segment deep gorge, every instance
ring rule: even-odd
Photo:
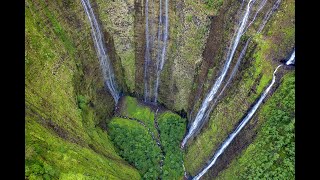
[[[295,172],[294,168],[295,79],[294,56],[295,42],[295,0],[206,0],[202,1],[148,0],[117,0],[113,1],[91,0],[61,0],[57,1],[35,0],[25,0],[25,7],[25,98],[26,144],[25,175],[27,179],[190,179],[198,177],[202,179],[238,179],[263,178],[294,179]],[[223,144],[237,128],[259,101],[257,109],[216,160],[201,177],[197,176],[208,164]],[[212,90],[212,98],[207,97]],[[192,124],[197,125],[192,132]],[[260,100],[266,90],[265,96]]]

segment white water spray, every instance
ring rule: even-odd
[[[102,33],[100,29],[100,27],[94,14],[89,0],[81,0],[81,2],[83,6],[91,25],[91,32],[94,42],[94,44],[98,58],[100,63],[100,67],[102,68],[103,77],[108,88],[116,104],[117,104],[120,97],[115,80],[113,71],[112,67],[110,63],[110,59],[107,53],[106,48],[104,42],[104,38]]]
[[[265,91],[263,93],[257,102],[252,108],[246,116],[237,127],[228,137],[223,143],[210,161],[210,163],[198,174],[192,179],[194,180],[199,180],[215,163],[218,158],[230,144],[236,136],[247,123],[253,116],[258,108],[261,104],[271,89],[275,82],[275,78],[276,78],[275,74],[279,67],[283,66],[281,65],[279,65],[275,70],[273,74],[273,78],[272,81]]]
[[[291,65],[295,64],[295,50],[294,50],[290,58],[286,63],[286,65]]]

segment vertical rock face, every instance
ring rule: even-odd
[[[136,96],[140,97],[141,98],[143,97],[144,89],[143,80],[144,66],[145,46],[145,25],[144,4],[142,0],[136,0],[134,5],[135,9],[135,16],[134,23],[135,21],[134,28],[135,48],[135,63],[136,67],[135,74],[135,90]]]
[[[109,39],[107,43],[111,47],[111,51],[114,57],[116,71],[118,77],[117,78],[122,84],[123,92],[128,93],[134,93],[135,71],[135,41],[134,37],[135,17],[135,9],[134,0],[124,1],[111,1],[107,2],[102,0],[94,0],[93,3],[95,6],[96,13],[100,20],[101,25],[103,28],[104,32],[108,34]]]
[[[223,2],[216,3],[214,7],[209,8],[205,3],[189,1],[169,1],[168,9],[169,19],[169,35],[164,67],[160,75],[159,96],[158,101],[168,107],[176,111],[187,111],[188,107],[188,103],[192,88],[197,66],[201,65],[203,50],[205,46],[206,38],[209,34],[210,22],[208,16],[215,15]],[[106,3],[100,0],[96,0],[98,12],[105,31],[107,31],[114,40],[115,48],[115,53],[120,57],[125,76],[125,81],[129,89],[125,93],[133,93],[138,97],[142,98],[144,91],[144,84],[143,79],[145,51],[146,50],[145,37],[145,1],[136,0],[134,1],[118,1]],[[154,90],[153,83],[156,79],[156,60],[158,52],[158,41],[159,7],[159,0],[149,0],[149,14],[150,52],[151,61],[148,70],[149,70],[150,92]],[[125,54],[135,53],[130,55],[131,59],[128,59]],[[164,19],[164,9],[160,18]],[[164,7],[164,0],[161,5]]]
[[[159,101],[171,108],[177,111],[181,111],[182,110],[187,111],[188,107],[188,102],[193,86],[193,79],[196,73],[196,68],[202,61],[202,54],[209,31],[210,21],[207,15],[215,13],[206,9],[205,4],[199,2],[189,1],[170,1],[170,8],[169,12],[170,20],[169,43],[167,55],[167,61],[161,77],[161,81],[159,91]]]
[[[161,74],[159,90],[159,102],[171,109],[177,111],[185,111],[192,120],[193,112],[197,111],[199,104],[215,80],[224,61],[228,44],[233,35],[240,14],[239,8],[245,4],[241,1],[234,1],[230,0],[210,2],[195,2],[190,0],[178,1],[173,0],[169,2],[169,34],[167,52],[165,59],[164,69]],[[112,1],[108,2],[100,0],[92,0],[93,7],[103,29],[106,39],[106,44],[115,68],[117,81],[119,81],[120,87],[125,94],[134,94],[138,97],[142,98],[144,85],[143,80],[145,49],[145,1],[139,0],[117,1]],[[152,47],[150,71],[150,81],[154,82],[156,73],[154,68],[157,55],[157,42],[159,14],[159,0],[150,0],[149,5],[151,43]],[[274,1],[267,1],[256,16],[252,15],[250,21],[255,20],[241,40],[240,44],[235,53],[235,57],[237,57],[248,36],[254,34],[259,28],[265,16],[274,4]],[[271,53],[268,53],[268,59],[273,59],[280,58],[279,54],[283,54],[289,50],[279,50],[289,46],[293,43],[285,42],[287,43],[280,43],[281,48],[274,48]],[[262,36],[256,36],[253,43],[260,41]],[[253,10],[254,14],[260,6],[256,5]],[[253,50],[254,45],[249,45],[249,52]],[[269,22],[264,29],[268,29]],[[274,36],[280,36],[279,32]],[[262,3],[258,0],[256,4]],[[233,60],[232,67],[235,64]]]

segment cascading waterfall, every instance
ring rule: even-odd
[[[244,14],[239,24],[239,28],[237,30],[236,36],[234,37],[230,46],[231,48],[232,46],[231,51],[229,48],[227,55],[227,60],[224,66],[220,75],[214,84],[208,95],[206,97],[202,104],[200,109],[197,114],[194,121],[191,126],[188,132],[188,133],[183,140],[181,146],[183,148],[188,140],[195,132],[198,128],[203,120],[204,117],[208,110],[209,105],[213,99],[218,90],[222,83],[226,75],[234,55],[236,49],[239,43],[240,39],[242,35],[245,31],[244,31],[247,24],[250,12],[252,5],[252,0],[249,0]]]
[[[164,64],[166,54],[166,50],[168,35],[168,27],[169,23],[168,12],[168,0],[165,0],[165,21],[163,37],[163,42],[161,50],[161,54],[159,58],[157,58],[156,67],[156,80],[154,88],[154,101],[156,104],[158,96],[158,91],[160,75],[162,71]],[[161,18],[162,12],[162,1],[160,0],[160,4],[159,23],[159,27],[162,22]],[[158,41],[160,36],[158,33]],[[159,34],[160,32],[160,27],[158,32]],[[159,50],[158,51],[159,53]]]
[[[257,102],[252,108],[246,116],[237,127],[228,137],[223,143],[210,161],[210,163],[198,174],[193,178],[193,180],[197,180],[201,178],[215,163],[218,158],[230,144],[236,136],[246,124],[252,117],[265,98],[272,87],[274,85],[276,76],[275,76],[277,69],[283,65],[279,65],[275,70],[273,73],[273,77],[272,81],[265,91],[263,93]]]
[[[100,29],[100,27],[94,14],[89,0],[81,0],[81,2],[83,6],[91,25],[91,33],[94,41],[94,45],[96,50],[102,71],[104,80],[116,104],[117,104],[120,97],[115,80],[114,74],[110,61],[110,59],[106,51],[106,48],[104,42],[104,38],[102,33]]]
[[[261,32],[268,21],[273,13],[276,11],[279,6],[281,2],[281,0],[277,0],[273,6],[266,14],[263,20],[261,25],[260,26],[258,30],[258,33],[262,33]]]
[[[295,50],[294,50],[290,58],[286,63],[286,65],[294,65],[295,63]]]

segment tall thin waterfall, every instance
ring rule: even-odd
[[[260,3],[260,4],[257,11],[256,12],[253,18],[246,28],[246,31],[248,29],[255,20],[258,14],[262,9],[265,5],[267,1],[268,0],[262,0]]]
[[[214,101],[210,106],[210,110],[206,112],[205,117],[204,115],[204,120],[206,120],[209,116],[209,115],[219,98],[223,93],[227,86],[228,86],[235,75],[237,71],[241,61],[243,58],[245,54],[249,43],[251,39],[251,36],[246,42],[246,43],[241,52],[238,58],[236,65],[235,65],[229,78],[220,92],[217,97],[217,99],[216,97]]]
[[[100,64],[100,66],[102,69],[103,77],[108,88],[116,104],[117,104],[120,97],[115,80],[113,69],[111,65],[110,59],[107,53],[107,51],[104,42],[104,38],[102,33],[100,29],[100,27],[94,14],[89,0],[81,0],[81,2],[83,6],[91,25],[91,33],[94,41],[94,45],[97,53]]]
[[[163,45],[160,40],[161,40],[162,35],[161,37],[162,32],[163,33],[162,22],[162,0],[160,0],[159,3],[159,13],[158,30],[158,38],[157,36],[158,42],[158,48],[156,62],[156,70],[157,76],[155,85],[154,90],[154,101],[156,104],[158,94],[158,90],[159,80],[158,76],[160,75],[159,66],[160,59],[162,58],[162,53],[160,52],[160,48],[161,50]]]
[[[154,100],[155,104],[157,102],[158,94],[159,81],[161,72],[163,68],[166,54],[166,50],[168,35],[168,27],[169,23],[168,12],[168,0],[165,0],[165,21],[163,37],[163,42],[161,50],[161,55],[158,59],[157,57],[156,68],[156,80],[154,88]],[[162,23],[161,17],[162,13],[162,4],[161,2],[163,1],[160,0],[160,4],[159,23],[159,27],[160,27],[161,24],[160,23]],[[158,37],[161,37],[160,36],[158,33]],[[160,28],[159,28],[159,32],[160,32]],[[158,38],[158,39],[159,41],[160,39]],[[158,52],[160,50],[159,48]]]
[[[227,58],[226,62],[221,72],[221,73],[208,94],[202,103],[201,107],[196,116],[194,121],[191,126],[181,145],[182,149],[186,143],[191,136],[193,135],[200,125],[203,120],[204,116],[208,110],[209,105],[215,96],[225,77],[229,68],[230,64],[232,60],[236,49],[239,43],[241,37],[244,32],[245,28],[247,24],[252,5],[252,0],[249,0],[244,14],[239,24],[236,35],[233,39],[231,44],[230,47],[233,47],[228,51]]]
[[[286,63],[286,65],[290,65],[295,64],[295,50],[294,50],[290,58]]]
[[[148,72],[150,61],[150,51],[149,32],[149,11],[148,4],[149,6],[148,0],[146,0],[145,3],[145,20],[146,18],[145,25],[145,37],[146,41],[145,56],[144,73],[144,101],[147,102],[148,100],[149,95],[148,86],[148,80],[149,80],[148,76]]]
[[[218,158],[230,144],[236,136],[247,123],[252,117],[265,98],[272,87],[274,85],[276,76],[275,76],[277,69],[283,65],[279,65],[275,70],[273,74],[273,77],[272,81],[267,88],[260,97],[256,104],[255,104],[246,116],[237,127],[228,137],[223,143],[210,161],[210,163],[198,174],[193,178],[193,180],[197,180],[201,178],[215,163]]]

